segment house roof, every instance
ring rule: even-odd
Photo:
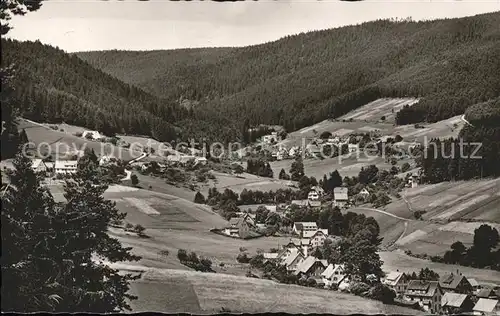
[[[474,311],[487,312],[493,312],[498,304],[499,301],[497,300],[492,299],[480,298],[476,304],[473,309]]]
[[[461,294],[450,292],[446,292],[443,296],[441,300],[441,306],[457,307],[461,307],[467,298],[467,294]]]
[[[450,273],[452,274],[445,275],[441,277],[439,281],[440,285],[442,288],[451,289],[456,289],[461,282],[464,278],[467,280],[464,275]]]
[[[439,286],[439,285],[438,281],[431,281],[415,280],[411,280],[407,288],[406,294],[408,295],[415,296],[423,296],[432,297]],[[412,290],[417,291],[426,291],[423,293],[411,293]]]
[[[338,187],[334,188],[334,198],[337,202],[338,201],[348,200],[348,188],[342,187]]]
[[[76,160],[57,160],[54,167],[57,169],[70,169],[75,168],[77,167],[78,161]]]
[[[493,289],[489,288],[484,288],[479,291],[476,296],[480,298],[488,298],[492,296],[496,296],[497,295],[495,291]]]
[[[283,264],[288,267],[289,266],[299,257],[303,257],[303,255],[297,250],[299,249],[293,249],[289,250],[291,251],[290,255],[283,261]]]
[[[384,283],[390,286],[395,286],[399,281],[404,274],[405,273],[394,271],[392,272],[390,272],[386,277]]]
[[[297,271],[296,269],[295,274],[303,273],[307,273],[313,266],[316,262],[321,262],[322,265],[324,265],[324,262],[312,256],[309,256],[297,266]]]
[[[295,227],[298,229],[299,229],[299,226],[301,230],[303,227],[304,226],[313,226],[317,227],[317,223],[315,222],[294,222]]]
[[[309,200],[305,199],[306,200],[292,200],[291,203],[293,205],[304,206],[308,206],[309,204]]]
[[[321,275],[324,277],[328,279],[332,277],[336,271],[341,271],[341,273],[343,273],[344,265],[334,264],[329,264],[326,269]]]
[[[302,236],[305,238],[312,238],[316,235],[324,234],[322,235],[328,236],[328,229],[319,229],[315,231],[304,231]]]
[[[474,287],[479,286],[479,284],[476,279],[472,278],[469,278],[468,280],[470,284]]]
[[[321,205],[321,201],[309,201],[309,205],[312,207],[320,207]]]
[[[263,253],[264,260],[265,259],[274,259],[278,258],[278,253]]]

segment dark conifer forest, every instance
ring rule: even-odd
[[[461,114],[471,105],[500,96],[500,12],[463,18],[421,22],[383,20],[359,25],[289,36],[275,42],[240,48],[214,48],[140,52],[114,51],[77,53],[80,58],[128,83],[133,84],[153,94],[177,103],[192,106],[198,116],[222,116],[240,127],[247,117],[251,126],[259,124],[280,124],[292,131],[331,117],[337,117],[357,107],[381,97],[418,97],[422,100],[414,107],[402,110],[397,116],[397,124],[407,124],[426,121],[433,122]]]
[[[242,140],[242,127],[262,124],[283,125],[288,132],[307,126],[328,118],[335,118],[380,97],[419,97],[421,102],[396,114],[397,125],[428,121],[433,122],[464,113],[469,107],[499,97],[500,91],[500,12],[464,18],[419,22],[383,20],[329,30],[317,31],[286,37],[274,42],[239,48],[214,48],[155,51],[105,51],[68,54],[58,49],[39,43],[2,40],[3,63],[18,65],[13,85],[15,99],[22,116],[44,122],[65,122],[103,131],[109,134],[120,132],[150,135],[162,141],[191,138],[224,141]]]

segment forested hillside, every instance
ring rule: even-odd
[[[472,125],[466,125],[461,131],[458,139],[449,139],[444,141],[434,140],[431,142],[436,146],[429,146],[423,160],[423,168],[425,180],[432,183],[438,183],[443,181],[458,180],[468,180],[474,178],[488,177],[492,176],[496,177],[500,176],[500,165],[498,162],[500,155],[500,97],[490,101],[472,106],[467,110],[465,116]],[[461,145],[461,139],[464,145]]]
[[[138,86],[151,93],[178,104],[194,106],[196,115],[223,117],[230,120],[234,127],[241,126],[247,117],[251,124],[282,124],[290,131],[309,125],[329,117],[336,117],[377,98],[411,96],[420,98],[418,105],[403,110],[396,116],[399,124],[441,120],[463,113],[471,105],[500,96],[500,12],[466,18],[422,22],[402,21],[379,21],[336,29],[289,36],[275,42],[240,48],[194,49],[142,52],[114,51],[77,53],[79,57],[124,81]]]

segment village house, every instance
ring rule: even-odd
[[[338,287],[341,282],[346,278],[345,269],[344,265],[340,264],[329,264],[325,271],[321,274],[322,278],[323,278],[323,282],[327,288],[334,284]]]
[[[299,263],[294,273],[296,275],[299,277],[305,276],[306,277],[320,277],[322,272],[326,269],[327,265],[326,260],[321,260],[316,258],[312,256],[307,256],[303,261]]]
[[[404,299],[412,303],[416,302],[426,311],[435,314],[441,313],[441,299],[444,293],[440,286],[438,281],[411,280],[408,285],[406,290],[404,294]]]
[[[315,232],[309,232],[311,231],[304,232],[303,236],[304,238],[308,238],[310,241],[310,245],[312,248],[316,248],[322,246],[327,238],[328,236],[328,229],[320,229]]]
[[[472,294],[473,290],[472,286],[467,279],[467,278],[457,271],[456,275],[453,273],[444,275],[439,279],[440,287],[446,292],[451,292],[465,294]]]
[[[460,314],[472,311],[474,304],[470,296],[466,294],[462,294],[447,292],[442,296],[441,303],[442,313],[447,314]]]
[[[104,138],[104,136],[97,131],[84,131],[82,134],[82,138],[97,140]]]
[[[317,223],[315,222],[294,222],[293,227],[293,233],[299,235],[303,232],[306,231],[310,231],[315,232],[318,230]]]
[[[405,273],[404,273],[397,271],[388,273],[387,275],[383,281],[383,283],[389,287],[393,290],[394,290],[398,297],[399,296],[403,296],[405,292],[409,282],[409,276]]]
[[[325,193],[323,189],[324,188],[322,188],[318,186],[313,186],[308,194],[308,200],[313,201],[319,200],[324,194]]]
[[[334,188],[334,205],[340,208],[345,207],[347,204],[349,200],[348,193],[348,188],[342,187],[338,187]]]
[[[359,148],[359,145],[357,144],[348,144],[348,152],[350,153],[354,153],[358,152]]]
[[[279,141],[279,138],[277,132],[272,132],[271,134],[262,136],[262,142],[269,144],[274,143]]]
[[[224,229],[224,233],[229,236],[243,238],[249,235],[249,234],[255,227],[255,223],[253,219],[247,214],[243,215],[245,216],[239,217],[235,217],[231,218],[229,222],[229,226]]]
[[[480,298],[474,306],[473,311],[475,315],[482,315],[487,316],[500,315],[500,305],[499,300],[494,299],[490,299]]]
[[[60,175],[73,174],[77,172],[77,168],[78,162],[77,160],[57,160],[55,163],[54,168],[56,175]]]
[[[291,248],[293,249],[289,249],[289,251],[288,255],[284,256],[281,262],[286,267],[287,271],[295,271],[300,263],[305,259],[305,257],[300,250],[299,250],[295,248]]]
[[[47,168],[48,169],[45,162],[41,159],[33,159],[32,162],[32,167],[33,171],[39,173],[43,173],[47,172]]]
[[[369,197],[370,193],[366,188],[363,188],[359,193],[359,195],[363,197],[364,198],[365,198]]]
[[[289,245],[292,244],[297,248],[306,256],[308,255],[310,248],[310,239],[308,238],[291,238],[290,241]]]

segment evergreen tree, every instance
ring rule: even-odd
[[[304,175],[304,167],[301,156],[297,156],[295,160],[292,164],[290,170],[291,180],[295,181],[299,181]]]
[[[89,312],[102,313],[131,309],[125,299],[135,299],[127,293],[130,281],[137,278],[129,274],[122,275],[104,263],[111,262],[137,260],[141,258],[130,254],[131,248],[123,248],[118,240],[108,236],[107,229],[111,221],[120,223],[126,215],[118,212],[113,202],[105,200],[102,195],[107,187],[100,185],[93,162],[78,171],[75,178],[66,182],[65,191],[66,204],[56,204],[48,191],[40,185],[40,180],[31,168],[31,161],[19,153],[13,162],[15,170],[9,174],[9,184],[2,198],[2,274],[4,285],[2,289],[2,311],[33,312],[37,311],[56,312]],[[99,260],[106,260],[100,264]]]
[[[202,193],[198,191],[195,195],[194,199],[194,203],[200,204],[204,204],[206,202],[205,199],[205,198]]]

